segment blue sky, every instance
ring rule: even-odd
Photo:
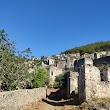
[[[58,54],[63,51],[74,47],[83,45],[99,41],[105,41],[110,40],[110,0],[0,0],[0,29],[5,29],[6,33],[8,33],[10,39],[15,41],[16,42],[16,46],[19,51],[24,50],[29,47],[30,47],[32,52],[35,57],[39,57],[39,59],[41,55],[47,56],[55,54]]]

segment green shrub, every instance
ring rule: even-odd
[[[47,72],[46,68],[42,67],[40,67],[35,73],[33,76],[33,78],[32,82],[33,88],[41,87],[49,84],[49,76]]]
[[[67,73],[63,73],[65,74],[61,74],[57,76],[56,76],[55,80],[54,87],[59,88],[65,88],[66,86],[66,84],[67,80],[66,82],[67,77]]]

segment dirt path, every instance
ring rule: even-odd
[[[67,100],[55,101],[49,99],[45,99],[42,101],[40,101],[29,106],[24,110],[81,110],[79,109],[78,109],[79,108],[74,105],[65,105],[65,102],[70,102],[70,100]],[[75,108],[76,108],[76,109],[75,109]]]
[[[48,98],[43,99],[43,100],[36,103],[30,104],[32,105],[27,106],[25,110],[77,110],[81,110],[77,108],[79,107],[76,107],[77,103],[77,102],[76,98],[68,99],[65,98],[65,92],[64,94],[65,90],[53,89],[49,89],[47,94],[48,96]]]
[[[51,100],[47,98],[43,99],[43,100],[33,104],[31,106],[27,106],[25,110],[80,110],[78,106],[76,108],[76,105],[74,103],[74,99],[70,99],[66,100],[63,99],[58,101]]]

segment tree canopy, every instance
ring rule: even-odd
[[[81,55],[85,53],[91,53],[105,51],[110,51],[110,41],[105,41],[107,42],[98,42],[86,45],[85,46],[77,47],[67,50],[64,52],[61,53],[66,54],[80,53]]]
[[[25,50],[21,52],[17,50],[16,50],[15,46],[15,42],[11,41],[10,40],[7,36],[7,35],[4,30],[0,30],[0,91],[3,91],[14,90],[18,88],[24,89],[25,88],[31,88],[44,86],[44,85],[48,84],[48,80],[49,80],[46,69],[44,68],[40,68],[40,61],[36,59],[37,60],[30,60],[34,57],[30,58],[31,54],[30,48],[28,48]],[[34,71],[30,73],[29,70],[31,68],[33,68]],[[30,65],[31,62],[31,67]]]

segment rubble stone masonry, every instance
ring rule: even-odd
[[[88,59],[85,59],[85,63],[84,64],[80,66],[79,71],[79,77],[78,84],[79,100],[81,104],[82,102],[91,100],[95,98],[110,98],[110,83],[109,79],[108,81],[101,81],[101,78],[100,71],[96,66],[92,65],[91,65],[93,61],[91,59],[91,63],[89,58],[90,65],[89,63],[86,63]],[[110,74],[108,74],[108,77],[110,77]]]
[[[28,89],[23,89],[12,91],[0,92],[0,110],[22,110],[23,106],[24,108],[25,106],[38,101],[41,100],[41,99],[46,97],[46,89],[45,87],[43,88]]]

